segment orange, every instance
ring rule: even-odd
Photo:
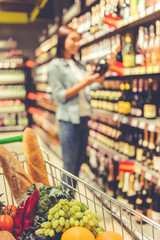
[[[95,240],[95,238],[91,231],[84,227],[72,227],[70,228],[64,232],[61,238],[61,240]]]
[[[124,240],[124,238],[122,238],[122,236],[118,233],[110,231],[106,231],[101,233],[97,236],[96,240]]]

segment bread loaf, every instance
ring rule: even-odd
[[[26,128],[24,131],[23,136],[23,149],[27,166],[27,169],[29,174],[32,178],[34,182],[35,183],[40,182],[48,186],[49,184],[48,176],[46,168],[46,164],[44,159],[39,145],[37,136],[34,131],[30,128]]]
[[[3,172],[6,178],[9,185],[11,191],[17,203],[22,194],[28,192],[28,189],[32,183],[32,180],[25,171],[24,169],[19,162],[6,148],[1,145],[0,146],[0,159],[1,165],[3,169]]]
[[[15,240],[14,236],[9,232],[7,231],[0,231],[0,240]]]

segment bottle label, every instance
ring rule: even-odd
[[[153,166],[154,170],[156,170],[160,172],[160,157],[158,156],[154,156],[153,159]]]
[[[134,65],[134,55],[126,54],[128,55],[123,55],[123,63],[124,67],[133,67]]]
[[[128,154],[129,152],[129,157],[134,157],[135,155],[135,146],[133,145],[129,145],[129,150]]]
[[[155,118],[156,116],[156,105],[149,104],[145,104],[144,107],[144,117],[147,118]]]
[[[141,148],[137,148],[136,151],[136,160],[138,161],[142,161],[143,155],[143,149]]]
[[[129,144],[128,143],[124,143],[123,148],[123,153],[127,155],[128,157],[129,151]]]
[[[124,101],[119,101],[118,104],[118,112],[120,113],[124,113]]]
[[[131,114],[132,116],[141,117],[142,115],[142,110],[138,108],[131,107]]]
[[[131,103],[129,102],[124,102],[124,114],[129,114],[130,112],[131,107]]]

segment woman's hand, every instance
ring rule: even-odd
[[[93,71],[89,72],[91,73],[88,73],[84,79],[84,80],[86,83],[86,85],[89,85],[95,82],[97,82],[101,84],[102,84],[105,78],[105,75],[100,76],[100,74],[98,73],[93,74]]]

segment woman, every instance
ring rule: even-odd
[[[88,101],[90,89],[98,89],[104,81],[105,77],[98,74],[91,73],[87,74],[85,67],[79,62],[74,59],[74,55],[78,52],[80,46],[79,43],[81,37],[77,31],[73,29],[66,26],[60,26],[58,33],[57,58],[53,59],[49,65],[48,72],[48,77],[49,83],[52,89],[53,97],[58,104],[56,114],[59,124],[59,136],[62,149],[63,168],[69,172],[77,176],[79,172],[81,164],[82,164],[85,158],[87,142],[88,140],[88,129],[87,124],[89,116],[91,112],[90,106]],[[109,64],[112,64],[115,60],[114,56],[107,60]]]

